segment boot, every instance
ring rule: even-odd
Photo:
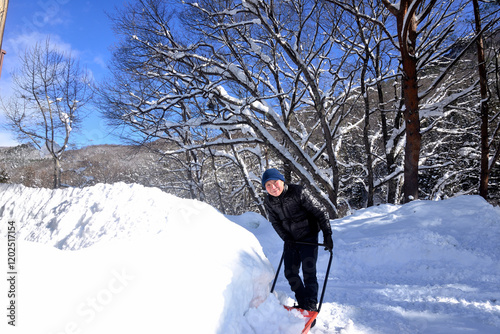
[[[307,301],[301,305],[298,305],[303,309],[305,310],[317,312],[318,311],[317,304],[316,302],[312,301]]]

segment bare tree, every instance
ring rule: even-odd
[[[51,46],[48,38],[44,44],[38,43],[34,46],[27,49],[21,59],[22,66],[13,76],[15,88],[15,93],[6,105],[2,105],[13,131],[17,133],[21,140],[30,140],[40,149],[45,148],[54,161],[54,188],[61,187],[61,172],[60,159],[69,142],[71,132],[80,121],[85,104],[89,101],[92,95],[89,78],[85,70],[80,67],[78,61],[69,54],[64,53]]]
[[[343,70],[350,53],[339,52],[333,38],[339,29],[336,23],[340,15],[332,11],[332,6],[320,1],[296,1],[284,3],[271,1],[211,1],[183,2],[184,8],[179,20],[175,21],[163,2],[152,0],[143,0],[127,8],[115,21],[117,27],[126,37],[119,49],[127,51],[127,57],[116,57],[116,70],[129,76],[130,82],[120,85],[124,91],[116,96],[115,103],[109,101],[115,110],[114,117],[142,132],[146,136],[154,136],[176,142],[182,150],[232,147],[242,150],[255,145],[254,152],[269,150],[273,152],[269,165],[284,165],[321,199],[333,217],[336,213],[339,179],[336,145],[342,120],[350,111],[344,102],[348,98],[352,83],[352,72]],[[212,130],[211,140],[186,142],[179,140],[181,131],[197,132],[201,129]],[[262,170],[254,170],[244,177],[245,183],[258,183]],[[186,105],[192,114],[188,120],[179,116]],[[147,89],[138,90],[139,86]]]
[[[492,95],[495,99],[497,108],[494,113],[490,117],[489,122],[492,129],[490,138],[489,143],[491,154],[489,161],[489,172],[491,172],[496,165],[497,167],[500,160],[500,108],[497,106],[500,106],[500,47],[497,47],[492,50],[493,54],[491,65],[492,89]],[[495,188],[499,189],[498,183]],[[493,186],[492,189],[495,189]]]
[[[381,1],[396,18],[397,22],[397,29],[403,69],[403,91],[405,106],[404,116],[406,127],[406,140],[404,172],[405,179],[404,188],[404,198],[405,202],[418,198],[418,170],[421,145],[418,87],[417,66],[418,59],[416,54],[417,42],[417,30],[418,24],[422,22],[430,12],[436,0],[432,0],[417,17],[417,12],[426,0],[402,0],[397,7],[388,0]]]
[[[472,0],[473,6],[475,26],[475,32],[477,36],[476,44],[477,50],[477,61],[480,89],[481,141],[481,165],[479,189],[479,195],[486,199],[488,198],[488,190],[489,176],[491,169],[498,157],[498,153],[494,153],[492,161],[490,163],[490,152],[491,142],[495,142],[493,139],[490,143],[489,128],[490,121],[489,112],[489,107],[488,102],[490,98],[488,83],[487,66],[486,62],[485,49],[479,2],[478,0]],[[499,21],[497,18],[490,21],[486,26],[491,26],[493,22]]]
[[[457,103],[473,90],[474,86],[470,87],[464,86],[464,78],[470,80],[470,75],[465,72],[456,72],[454,68],[463,53],[457,53],[456,39],[452,34],[463,35],[454,23],[462,12],[460,1],[450,2],[440,2],[432,11],[421,2],[411,4],[413,14],[409,12],[407,19],[414,15],[421,25],[419,30],[411,33],[419,37],[406,46],[413,52],[405,55],[411,59],[407,60],[406,67],[412,70],[414,75],[410,84],[401,52],[401,22],[392,25],[386,6],[379,1],[331,0],[328,1],[343,9],[354,17],[355,23],[347,28],[356,29],[359,33],[352,33],[353,37],[345,38],[345,45],[352,43],[362,65],[360,71],[359,90],[364,107],[363,139],[365,165],[363,168],[366,175],[362,183],[365,184],[367,203],[371,204],[374,191],[386,184],[385,190],[378,189],[379,194],[386,190],[388,203],[396,203],[399,190],[397,186],[401,173],[406,170],[403,191],[409,192],[408,184],[412,180],[407,174],[412,171],[415,183],[413,191],[419,192],[418,170],[429,170],[442,168],[443,164],[432,164],[434,154],[439,154],[437,149],[422,147],[421,135],[432,131],[440,118],[450,117],[450,106]],[[418,115],[408,107],[409,96],[405,95],[405,90],[410,91],[412,106],[416,106]],[[418,126],[419,134],[412,137],[412,127]],[[405,145],[404,161],[401,165],[401,149]],[[399,68],[392,65],[397,58],[400,64]],[[403,123],[403,115],[413,118]],[[375,125],[375,115],[379,115],[379,123]],[[451,94],[442,94],[460,89],[461,91]],[[444,142],[437,141],[431,145],[439,145]],[[416,164],[414,169],[409,167],[409,163]],[[404,201],[417,197],[410,195]],[[350,142],[355,142],[357,138],[350,138]],[[385,174],[380,168],[385,165]],[[403,6],[391,8],[401,10]],[[422,121],[426,127],[420,129]],[[416,23],[406,22],[410,26]],[[431,1],[428,6],[435,6]],[[410,86],[417,89],[411,91]],[[388,123],[388,115],[392,116]],[[423,166],[427,161],[430,165]],[[416,67],[411,69],[412,63]],[[418,147],[418,152],[413,151]]]
[[[484,51],[484,44],[481,29],[481,16],[480,16],[478,0],[473,0],[474,13],[475,19],[475,27],[476,33],[480,36],[477,40],[477,53],[481,100],[480,106],[481,112],[481,167],[480,178],[479,193],[483,198],[487,199],[488,190],[489,168],[488,164],[489,156],[488,131],[489,118],[488,111],[488,98],[487,75]]]
[[[258,204],[259,177],[264,167],[281,166],[288,181],[302,181],[325,205],[335,217],[338,203],[359,195],[351,189],[356,186],[363,191],[363,205],[380,201],[385,192],[387,200],[396,203],[400,192],[401,175],[405,175],[405,201],[419,197],[418,170],[431,182],[431,173],[452,164],[435,157],[443,152],[446,141],[435,140],[440,131],[433,131],[436,124],[445,124],[450,134],[454,123],[445,119],[461,111],[455,104],[468,98],[477,85],[470,82],[470,75],[453,69],[462,53],[455,57],[453,33],[463,36],[454,23],[461,12],[461,1],[401,2],[402,6],[379,1],[332,0],[326,1],[304,0],[282,1],[264,0],[242,1],[178,1],[174,7],[158,0],[141,0],[126,8],[113,19],[123,38],[115,54],[113,65],[115,80],[108,81],[109,88],[103,91],[109,117],[146,138],[164,140],[174,145],[164,154],[182,156],[184,162],[193,161],[192,169],[210,165],[214,175],[198,174],[196,191],[207,191],[207,176],[212,178],[221,204],[227,196],[220,196],[221,191],[232,194],[242,189]],[[434,141],[421,155],[421,135],[432,132]],[[232,176],[239,183],[231,188],[224,183]],[[433,185],[429,183],[423,195],[429,195]],[[390,13],[401,15],[393,24]],[[171,8],[180,8],[177,17]],[[202,164],[208,156],[211,164]],[[452,182],[442,177],[442,184]],[[446,140],[458,139],[450,135]]]

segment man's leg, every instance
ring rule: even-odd
[[[300,254],[297,245],[292,246],[284,249],[284,272],[285,276],[289,283],[291,289],[295,294],[296,299],[300,307],[304,302],[304,296],[305,292],[304,285],[299,275],[301,260]]]
[[[317,305],[318,301],[318,290],[317,271],[316,267],[318,255],[318,246],[310,245],[301,245],[300,253],[304,280],[304,303],[303,308],[310,310],[316,310]],[[312,241],[312,243],[317,243],[317,239]]]

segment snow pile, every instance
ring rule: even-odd
[[[498,267],[500,256],[499,230],[500,226],[499,209],[493,209],[485,200],[475,196],[463,196],[444,201],[416,201],[403,206],[386,205],[368,210],[361,211],[337,223],[335,229],[339,240],[337,245],[345,251],[339,253],[337,275],[357,280],[371,279],[389,283],[412,283],[416,282],[430,284],[449,282],[453,280],[469,281],[488,276],[493,268]],[[460,273],[456,273],[456,268],[460,268]]]
[[[316,326],[310,332],[314,334],[340,333],[344,334],[363,333],[399,334],[476,333],[500,333],[500,209],[490,205],[479,196],[460,196],[444,201],[416,201],[403,205],[382,205],[358,211],[349,217],[332,221],[333,234],[335,243],[333,264],[323,304]],[[254,233],[260,241],[271,263],[276,267],[281,255],[280,241],[275,239],[271,225],[257,214],[248,213],[239,217],[228,217]],[[276,288],[282,303],[292,304],[289,286],[282,274]],[[318,261],[318,276],[321,289],[327,265],[328,252],[322,251]]]
[[[393,333],[500,333],[500,226],[500,209],[490,205],[479,196],[460,196],[443,201],[415,201],[402,206],[384,205],[363,210],[335,222],[334,226],[335,256],[332,276],[329,285],[327,300],[331,302],[319,316],[327,324],[320,325],[314,333],[329,333],[332,328],[328,317],[338,318],[334,328],[350,329],[346,333]]]
[[[6,316],[0,326],[13,333],[69,334],[74,333],[148,333],[293,334],[301,332],[305,321],[284,309],[281,304],[291,305],[293,295],[281,271],[274,295],[269,295],[268,290],[281,256],[282,243],[268,222],[258,214],[249,212],[240,216],[223,216],[210,206],[196,201],[180,199],[157,190],[136,185],[114,184],[81,189],[50,190],[0,184],[0,263],[7,264],[5,238],[9,220],[16,219],[18,235],[18,265],[17,328],[8,327]],[[335,247],[333,264],[322,308],[312,334],[340,333],[425,334],[452,333],[499,333],[500,326],[500,209],[490,205],[478,196],[461,196],[443,201],[416,201],[402,206],[384,205],[361,210],[348,217],[332,221]],[[318,262],[318,279],[322,288],[329,253],[321,250]],[[0,283],[0,290],[6,300],[7,282],[4,278]]]
[[[3,237],[7,235],[8,221],[15,220],[19,238],[40,243],[18,241],[18,331],[22,333],[143,333],[176,332],[188,328],[188,332],[215,333],[221,328],[232,328],[228,333],[239,333],[246,324],[242,316],[251,307],[255,307],[266,299],[273,274],[272,269],[257,240],[251,233],[231,222],[211,207],[201,202],[180,199],[157,190],[136,185],[117,184],[112,186],[100,185],[91,188],[57,190],[31,189],[20,186],[0,186],[1,219],[0,232]],[[5,239],[2,238],[0,262],[7,264]],[[8,291],[2,279],[1,291]]]

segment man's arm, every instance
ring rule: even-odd
[[[302,188],[301,199],[302,204],[307,211],[313,215],[317,220],[322,231],[324,236],[333,234],[332,232],[328,214],[324,208],[310,193],[306,188]]]

